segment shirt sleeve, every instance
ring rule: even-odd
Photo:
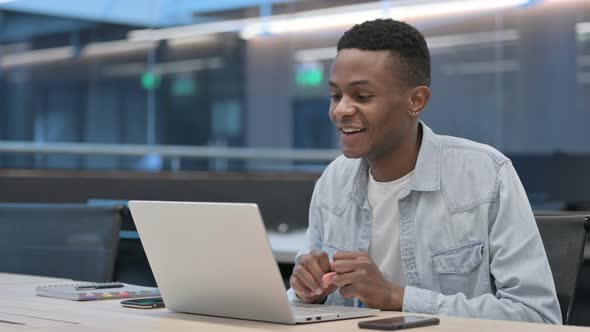
[[[317,201],[318,193],[318,188],[320,181],[317,182],[310,202],[309,215],[309,224],[306,233],[304,247],[299,250],[295,258],[294,264],[296,264],[300,256],[308,253],[314,250],[321,250],[322,248],[323,231],[322,216],[319,205]],[[290,302],[303,302],[297,296],[292,288],[289,288],[287,293]]]
[[[446,295],[433,291],[409,286],[405,288],[403,311],[494,319],[513,320],[562,324],[562,319],[553,279],[541,238],[530,205],[523,187],[511,163],[507,161],[499,170],[496,182],[496,198],[489,212],[490,226],[489,234],[490,266],[491,281],[496,294],[486,294],[469,299],[464,294]]]

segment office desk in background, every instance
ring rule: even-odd
[[[294,264],[294,260],[297,253],[304,246],[305,242],[305,231],[299,231],[295,232],[283,233],[267,232],[268,238],[272,248],[273,254],[278,263],[287,264]]]
[[[272,248],[273,254],[278,263],[290,264],[294,264],[294,259],[297,253],[303,246],[305,242],[305,231],[297,231],[295,232],[282,233],[274,232],[267,232],[268,237]],[[139,241],[139,236],[137,231],[121,231],[120,234],[121,239],[128,240],[134,240]]]
[[[39,331],[44,332],[97,331],[147,332],[156,331],[230,331],[338,331],[370,331],[358,329],[358,321],[404,315],[399,312],[384,312],[375,317],[298,325],[286,325],[170,312],[166,309],[139,309],[123,308],[118,300],[112,300],[79,302],[35,296],[34,287],[41,284],[67,282],[68,280],[43,277],[5,274],[0,274],[0,331]],[[553,331],[587,331],[587,328],[567,326],[560,326],[504,321],[496,321],[440,316],[441,325],[418,328],[417,332],[476,331],[480,332],[493,331],[528,331],[532,332]]]

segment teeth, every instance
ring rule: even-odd
[[[345,133],[354,133],[362,131],[364,129],[354,129],[348,128],[344,128],[341,130]]]

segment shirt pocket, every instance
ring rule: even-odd
[[[446,295],[451,295],[459,293],[463,293],[468,296],[472,291],[477,280],[477,271],[481,264],[483,259],[483,249],[484,245],[482,241],[468,241],[452,247],[443,249],[432,253],[432,258],[435,270],[437,272],[440,285],[441,292]]]

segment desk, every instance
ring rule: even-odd
[[[0,320],[22,323],[26,326],[0,322],[0,331],[39,331],[43,332],[56,331],[64,332],[77,331],[112,331],[135,332],[166,331],[190,332],[199,331],[297,331],[371,331],[358,329],[357,322],[363,320],[390,317],[402,315],[398,312],[385,312],[376,317],[299,325],[294,326],[178,313],[171,312],[166,309],[154,309],[150,310],[122,308],[118,300],[80,302],[34,296],[34,286],[41,284],[68,281],[61,279],[5,274],[0,273]],[[579,327],[557,326],[505,321],[495,321],[441,316],[441,325],[420,328],[417,332],[476,331],[480,332],[493,331],[529,331],[533,332],[552,331],[588,331],[587,328]]]

